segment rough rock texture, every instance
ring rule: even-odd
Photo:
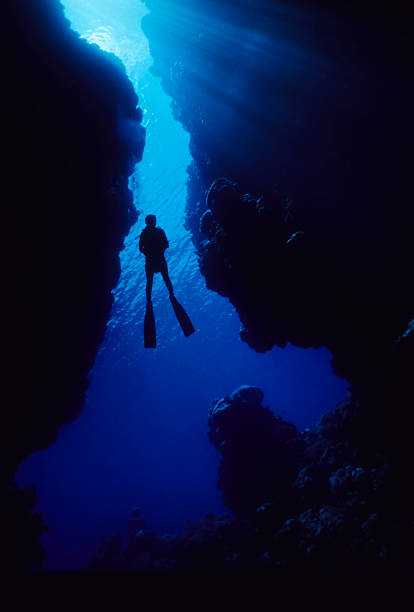
[[[296,475],[303,450],[303,441],[295,426],[274,415],[270,409],[261,405],[263,394],[259,388],[243,386],[236,390],[231,395],[212,404],[208,413],[209,441],[221,452],[222,458],[220,467],[218,488],[222,491],[224,504],[238,516],[250,516],[262,502],[277,497],[282,502]]]
[[[173,97],[175,114],[189,132],[194,163],[190,171],[188,224],[200,249],[200,265],[209,287],[228,297],[236,307],[243,325],[242,337],[258,352],[291,342],[302,347],[327,346],[333,353],[335,370],[353,384],[354,390],[371,392],[376,380],[392,368],[392,343],[403,332],[414,311],[414,284],[409,281],[414,257],[412,235],[413,220],[411,168],[413,129],[411,115],[413,84],[408,59],[412,45],[407,26],[406,2],[400,2],[390,11],[364,3],[335,3],[335,10],[325,2],[262,2],[258,5],[237,2],[145,0],[151,12],[143,21],[154,60],[154,71],[161,76],[164,89]],[[225,176],[228,188],[216,189],[213,197],[207,198],[212,182]],[[202,217],[207,207],[212,212]]]
[[[209,412],[209,438],[222,454],[219,482],[225,504],[236,511],[237,517],[208,515],[198,523],[187,522],[184,536],[160,536],[146,529],[139,512],[134,511],[130,519],[128,540],[125,546],[119,534],[103,540],[101,547],[89,565],[88,571],[155,573],[206,572],[269,572],[277,576],[316,575],[327,572],[348,577],[354,571],[366,570],[386,572],[388,576],[409,568],[414,533],[412,517],[413,505],[405,476],[406,467],[388,458],[356,402],[350,399],[322,417],[314,427],[299,434],[294,427],[261,405],[263,394],[258,388],[241,387],[229,396],[213,404]]]
[[[54,0],[25,0],[21,2],[7,2],[2,6],[3,42],[9,59],[3,79],[3,167],[5,171],[3,212],[6,238],[3,242],[5,266],[3,309],[3,353],[7,366],[3,394],[2,441],[7,448],[2,480],[9,483],[18,464],[31,452],[47,447],[56,439],[58,427],[75,419],[81,410],[89,371],[102,338],[112,301],[111,292],[119,276],[119,252],[129,228],[136,216],[128,186],[128,177],[142,153],[145,134],[137,98],[121,64],[116,58],[81,40],[70,28],[60,4]],[[17,520],[15,533],[7,529],[12,549],[24,540]],[[36,553],[31,560],[18,549],[16,563],[21,567],[35,561]],[[12,487],[10,506],[14,508],[18,496]]]
[[[393,255],[393,267],[376,269],[372,260],[379,250],[367,255],[344,252],[339,260],[334,247],[327,249],[319,243],[311,233],[306,231],[306,225],[295,222],[290,206],[283,198],[269,200],[266,196],[257,198],[243,193],[238,185],[225,179],[219,179],[212,184],[207,196],[208,209],[201,218],[201,229],[207,239],[200,244],[200,267],[210,288],[230,297],[237,309],[243,326],[240,336],[259,352],[269,349],[275,344],[282,347],[289,341],[303,347],[326,345],[334,355],[333,366],[337,373],[347,378],[352,384],[355,392],[373,395],[379,377],[392,383],[391,373],[396,356],[395,341],[407,325],[414,305],[413,285],[407,281],[414,256],[400,259]],[[401,283],[401,288],[395,287],[392,271]],[[390,393],[395,395],[395,390],[391,385]]]

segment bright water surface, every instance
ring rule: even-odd
[[[189,136],[172,117],[169,98],[162,90],[160,80],[150,73],[151,60],[146,39],[140,29],[140,21],[146,10],[139,0],[64,0],[65,9],[73,27],[85,38],[120,57],[138,94],[147,134],[143,160],[138,164],[130,182],[137,208],[143,213],[125,240],[125,247],[120,255],[122,270],[106,335],[90,375],[90,383],[83,412],[76,422],[61,428],[57,442],[45,451],[33,454],[20,468],[16,479],[20,486],[36,485],[38,495],[37,510],[43,513],[50,530],[43,539],[49,558],[46,567],[53,569],[80,569],[97,547],[101,536],[125,530],[129,513],[134,506],[140,506],[149,527],[161,532],[180,532],[186,519],[200,520],[206,512],[225,512],[216,485],[219,456],[207,440],[206,414],[210,401],[230,393],[241,384],[258,385],[264,390],[266,404],[301,428],[311,425],[321,413],[331,408],[345,395],[346,383],[333,375],[328,351],[289,347],[258,355],[239,340],[239,322],[237,314],[227,300],[208,290],[198,268],[196,254],[188,233],[184,228],[187,170],[190,161]],[[165,229],[171,245],[167,252],[170,274],[178,300],[186,307],[197,332],[186,339],[179,328],[160,275],[155,276],[153,298],[157,329],[157,350],[143,349],[143,324],[145,304],[144,257],[138,252],[137,241],[147,213],[156,213],[159,225]]]

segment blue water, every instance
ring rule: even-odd
[[[143,213],[127,237],[120,256],[122,270],[105,338],[89,376],[90,383],[83,412],[76,422],[61,428],[57,442],[45,451],[32,454],[19,469],[16,480],[20,486],[36,485],[38,495],[37,510],[43,513],[50,531],[42,538],[48,554],[47,569],[75,569],[81,567],[97,547],[101,536],[119,531],[125,534],[129,511],[139,505],[149,527],[160,532],[182,531],[186,519],[198,520],[207,512],[225,511],[216,487],[219,456],[207,440],[206,414],[210,401],[230,393],[241,384],[257,385],[264,390],[266,404],[302,429],[312,424],[321,413],[332,408],[346,393],[346,383],[332,374],[329,351],[289,347],[258,355],[240,341],[238,316],[227,300],[208,290],[198,268],[196,254],[188,233],[184,228],[187,170],[190,161],[189,136],[172,117],[170,100],[149,70],[151,63],[147,42],[140,28],[140,21],[147,9],[137,0],[65,0],[64,6],[73,28],[85,38],[120,56],[139,97],[148,136],[143,158],[129,181],[137,208]],[[156,214],[170,241],[167,259],[177,297],[190,315],[197,332],[186,339],[179,328],[160,275],[154,279],[153,299],[157,328],[157,350],[143,349],[143,324],[145,301],[144,261],[137,248],[137,239],[144,225],[144,216],[150,212]]]

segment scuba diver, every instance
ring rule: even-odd
[[[139,251],[145,255],[146,289],[146,296],[147,302],[144,323],[144,344],[145,348],[156,348],[156,332],[155,321],[151,297],[152,293],[153,279],[155,273],[161,273],[162,276],[169,293],[170,300],[179,323],[186,338],[195,331],[190,319],[182,306],[175,297],[173,287],[168,272],[168,267],[165,258],[165,250],[170,246],[164,230],[156,226],[156,215],[148,214],[145,219],[146,226],[142,231],[139,240]]]
[[[151,298],[154,273],[160,272],[169,292],[170,298],[174,297],[174,293],[171,281],[169,277],[167,264],[164,253],[167,248],[169,248],[169,243],[164,230],[156,226],[156,216],[151,214],[146,216],[145,220],[146,226],[141,233],[139,241],[139,249],[146,257],[145,269],[146,275],[146,292],[147,302],[151,304]]]

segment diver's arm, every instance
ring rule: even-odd
[[[139,243],[139,249],[141,253],[145,254],[145,249],[143,237],[143,231],[140,236]]]

